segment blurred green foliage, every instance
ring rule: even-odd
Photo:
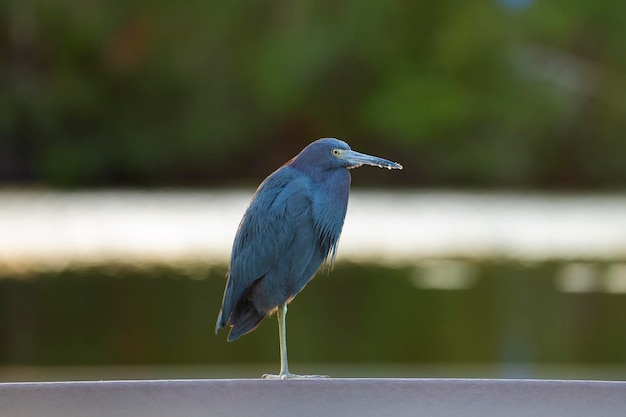
[[[373,179],[409,185],[590,188],[620,186],[626,182],[626,55],[623,51],[625,3],[612,1],[520,2],[528,7],[506,7],[507,2],[478,0],[425,2],[397,1],[281,1],[259,2],[191,0],[181,4],[161,0],[120,2],[59,0],[8,0],[0,8],[0,181],[65,186],[140,185],[213,185],[258,180],[318,136],[342,137],[358,149],[401,161],[406,169],[402,176]]]
[[[470,287],[453,290],[426,289],[415,284],[423,270],[415,267],[387,268],[371,265],[338,264],[330,276],[320,273],[292,303],[287,317],[290,358],[295,369],[298,363],[432,363],[607,364],[626,365],[626,333],[616,318],[626,315],[625,295],[621,293],[563,293],[556,288],[554,278],[563,264],[555,262],[522,267],[515,263],[500,261],[471,264],[476,279]],[[255,331],[232,343],[227,343],[225,330],[215,337],[213,329],[223,293],[225,268],[196,270],[191,274],[180,269],[158,268],[137,269],[109,266],[98,268],[66,270],[59,273],[41,273],[28,279],[4,275],[0,281],[0,365],[214,364],[278,363],[278,337],[276,317],[270,317]]]

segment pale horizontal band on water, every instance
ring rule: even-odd
[[[370,191],[352,191],[337,260],[413,263],[426,258],[482,258],[502,257],[532,261],[551,259],[622,259],[626,257],[626,195],[491,194],[462,192]],[[237,226],[254,190],[218,191],[115,191],[91,192],[0,191],[0,266],[14,270],[60,268],[74,264],[96,264],[109,262],[136,263],[168,263],[195,262],[226,265]]]

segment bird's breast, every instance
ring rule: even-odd
[[[312,211],[319,244],[324,254],[324,258],[330,255],[334,257],[337,245],[343,226],[346,213],[349,194],[350,182],[350,176],[347,170],[343,170],[346,175],[336,175],[326,179],[321,183],[315,183],[311,194],[313,203]]]

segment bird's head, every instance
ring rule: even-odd
[[[359,167],[362,165],[370,165],[390,169],[403,169],[402,165],[385,159],[353,151],[346,142],[333,138],[324,138],[313,142],[306,147],[294,158],[289,163],[294,166],[305,170],[314,169],[328,170],[337,169],[350,169]]]

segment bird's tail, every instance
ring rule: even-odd
[[[220,309],[217,320],[215,328],[215,334],[217,335],[220,329],[226,326],[227,324],[226,320],[223,315],[223,309]]]
[[[248,333],[256,329],[260,324],[264,318],[265,314],[259,312],[254,309],[250,309],[240,316],[237,321],[233,323],[232,327],[227,339],[229,341],[235,340],[243,335]]]
[[[220,311],[216,325],[216,333],[223,327],[230,325],[231,329],[227,339],[229,342],[235,340],[244,335],[254,330],[260,325],[266,314],[258,311],[250,300],[244,299],[237,304],[230,317],[230,318],[223,316],[223,311]]]

